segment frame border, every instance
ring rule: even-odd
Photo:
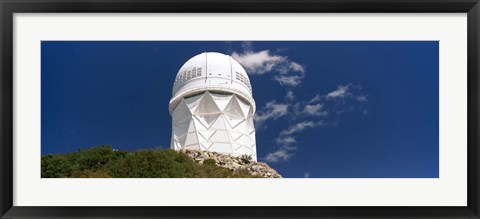
[[[64,218],[68,217],[83,218],[193,218],[298,218],[302,217],[329,218],[369,218],[373,217],[392,218],[480,218],[479,161],[480,154],[479,147],[480,136],[478,131],[479,119],[479,108],[480,60],[479,40],[480,34],[480,9],[479,0],[321,0],[192,0],[71,0],[0,0],[1,33],[0,42],[0,106],[0,218]],[[467,191],[467,207],[21,207],[13,206],[13,66],[13,13],[173,13],[179,13],[224,13],[228,12],[243,13],[308,13],[316,12],[333,13],[455,13],[467,13],[468,75],[468,153],[467,170],[468,174]]]

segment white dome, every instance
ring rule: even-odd
[[[174,111],[173,110],[183,97],[194,95],[206,91],[217,91],[237,94],[241,98],[248,102],[255,110],[255,103],[252,97],[252,88],[247,74],[243,67],[238,62],[228,55],[214,52],[207,52],[197,55],[188,60],[180,69],[177,75],[173,86],[172,97],[170,101],[170,112]]]

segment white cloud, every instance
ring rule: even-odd
[[[282,148],[281,148],[276,151],[271,153],[269,153],[265,156],[265,160],[268,162],[275,163],[281,161],[288,161],[293,155],[293,153]]]
[[[324,116],[328,115],[328,112],[321,109],[325,108],[324,107],[324,105],[319,103],[318,104],[314,104],[310,105],[309,104],[305,105],[304,110],[303,108],[302,114],[306,115],[315,116]]]
[[[356,100],[360,102],[367,102],[367,100],[368,100],[366,95],[360,95],[356,97]]]
[[[280,75],[276,76],[275,75],[274,80],[276,80],[281,85],[291,86],[294,87],[298,85],[302,82],[302,80],[304,77],[300,75],[293,75],[289,76]]]
[[[268,102],[262,111],[256,113],[254,120],[255,121],[257,125],[261,125],[264,122],[270,119],[276,120],[277,119],[286,114],[287,114],[288,110],[288,104],[276,103],[274,99],[273,101]]]
[[[313,103],[318,102],[321,100],[322,96],[319,94],[316,95],[316,96],[309,101],[309,103]]]
[[[294,133],[302,131],[308,128],[313,128],[319,126],[323,126],[327,124],[323,121],[313,122],[315,121],[303,121],[290,126],[287,130],[283,130],[280,134],[281,135],[290,135]]]
[[[277,144],[281,145],[283,147],[287,147],[298,142],[296,140],[294,137],[290,136],[280,136],[282,137],[277,137],[275,140]]]
[[[327,99],[339,98],[343,98],[348,95],[349,95],[349,91],[351,84],[350,84],[343,86],[344,85],[339,85],[336,90],[335,90],[331,92],[326,95]]]
[[[305,71],[305,70],[304,66],[301,65],[295,62],[291,62],[289,67],[290,67],[291,70],[304,73]]]
[[[312,128],[317,126],[324,125],[323,121],[318,122],[308,121],[304,121],[289,127],[289,129],[285,130],[280,133],[280,136],[275,139],[275,141],[279,146],[277,150],[273,152],[269,153],[265,156],[265,160],[268,162],[274,163],[282,161],[288,161],[295,154],[292,152],[298,148],[294,145],[298,143],[296,139],[291,134],[302,131],[307,128]]]
[[[293,95],[293,91],[289,90],[291,91],[288,91],[285,97],[285,99],[289,100],[290,101],[294,100],[295,98],[294,93]]]
[[[296,86],[300,84],[305,76],[305,67],[298,63],[290,60],[288,56],[276,55],[271,54],[269,50],[264,50],[257,52],[252,51],[252,42],[242,42],[243,53],[233,52],[231,56],[237,61],[246,69],[249,74],[254,75],[260,75],[271,72],[275,71],[280,74],[273,78],[282,85],[287,86]]]
[[[275,55],[270,55],[269,50],[262,50],[264,51],[257,52],[247,51],[242,54],[236,53],[238,52],[233,52],[232,57],[241,64],[246,69],[249,74],[258,74],[260,75],[272,71],[275,67],[281,63],[286,61],[287,57]]]

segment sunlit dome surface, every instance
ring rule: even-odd
[[[230,56],[215,52],[206,52],[197,55],[188,60],[180,69],[177,74],[173,87],[172,94],[172,98],[170,102],[170,112],[178,104],[179,98],[208,90],[227,92],[238,94],[241,98],[250,103],[255,109],[255,104],[252,97],[252,90],[248,75],[242,66]]]

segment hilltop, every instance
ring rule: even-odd
[[[71,153],[42,155],[41,162],[41,172],[42,178],[281,178],[281,175],[264,163],[252,161],[248,156],[234,157],[213,152],[195,151],[176,151],[168,149],[148,149],[131,152],[123,150],[115,150],[109,145],[103,145]]]

